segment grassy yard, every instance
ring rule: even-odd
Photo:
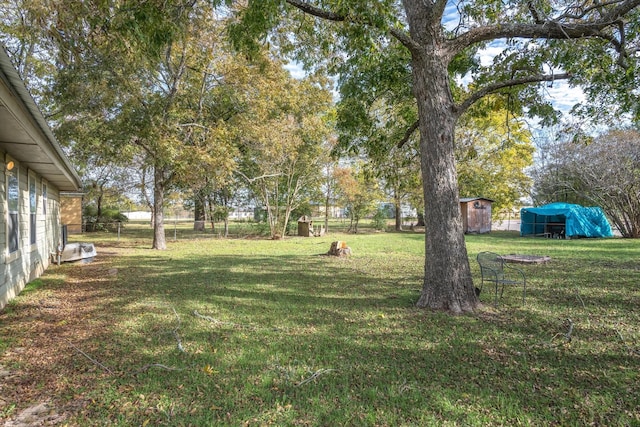
[[[548,264],[523,266],[529,281],[526,305],[521,305],[519,291],[509,288],[496,308],[489,292],[480,295],[486,307],[475,315],[453,316],[414,308],[420,292],[424,247],[422,234],[404,233],[336,234],[319,238],[289,238],[279,241],[253,239],[183,238],[171,241],[167,251],[151,251],[149,229],[117,237],[113,233],[83,236],[96,244],[99,255],[94,263],[54,266],[0,313],[0,372],[6,372],[0,387],[0,421],[14,419],[26,408],[46,401],[49,418],[64,425],[254,425],[391,426],[582,425],[625,426],[640,425],[640,261],[640,241],[617,239],[591,240],[523,239],[515,233],[502,232],[466,237],[475,282],[480,276],[474,256],[481,251],[551,256]],[[346,259],[325,256],[332,240],[346,240],[354,253]]]

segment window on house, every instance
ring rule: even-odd
[[[48,193],[47,183],[43,183],[42,186],[42,212],[46,219],[47,212],[48,195]]]
[[[6,173],[7,181],[6,185],[7,191],[7,205],[8,209],[7,228],[7,245],[9,253],[13,253],[17,251],[19,247],[19,191],[18,168],[16,164],[12,161],[8,161],[6,165]]]
[[[30,244],[32,245],[36,244],[36,235],[37,213],[37,201],[36,182],[36,177],[30,174],[29,177],[29,196],[30,218]]]

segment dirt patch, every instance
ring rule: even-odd
[[[15,419],[7,421],[4,425],[6,427],[30,427],[37,426],[54,425],[62,423],[65,419],[64,415],[58,413],[47,403],[41,403],[36,405],[35,405],[21,411]]]
[[[0,426],[25,426],[56,425],[64,423],[70,414],[80,411],[88,403],[81,392],[96,379],[105,374],[104,370],[87,360],[77,349],[82,347],[85,352],[91,352],[91,342],[108,331],[110,326],[108,313],[103,313],[111,301],[109,285],[118,278],[112,264],[116,251],[100,252],[94,262],[86,264],[72,263],[51,266],[43,276],[45,286],[32,292],[28,286],[18,304],[9,306],[0,312],[0,335],[7,344],[4,352],[0,356]]]

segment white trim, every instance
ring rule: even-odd
[[[6,263],[9,263],[20,257],[21,248],[20,223],[20,166],[18,162],[8,155],[6,155],[4,164],[5,174],[5,210],[6,214],[5,231],[5,248],[6,255],[5,259]],[[11,236],[9,230],[10,216],[14,211],[10,211],[9,204],[10,200],[9,193],[9,177],[15,174],[17,182],[18,200],[16,201],[17,205],[17,213],[18,219],[16,224],[17,230],[17,247],[15,251],[10,251],[10,242]],[[12,169],[8,170],[7,168],[10,163],[14,163]]]
[[[29,170],[27,174],[27,202],[28,210],[27,214],[28,222],[28,244],[32,251],[37,249],[38,241],[38,229],[37,225],[38,221],[38,178],[34,170]],[[34,193],[31,193],[32,185]],[[32,206],[32,201],[36,205]],[[33,214],[35,218],[31,218]]]
[[[49,211],[48,204],[48,200],[49,184],[47,180],[43,178],[42,177],[41,186],[41,192],[42,206],[41,213],[45,219],[45,222]]]

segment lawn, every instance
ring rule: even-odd
[[[65,425],[328,425],[362,426],[489,425],[640,425],[640,332],[639,241],[622,239],[566,240],[520,238],[517,233],[501,232],[466,237],[475,282],[480,278],[475,256],[480,251],[551,256],[549,264],[523,266],[528,278],[528,294],[525,306],[517,289],[508,289],[496,308],[489,292],[480,295],[486,306],[475,315],[453,316],[414,308],[420,292],[424,247],[422,234],[402,233],[334,234],[318,238],[287,238],[280,241],[181,236],[164,251],[150,251],[150,230],[133,233],[84,235],[83,239],[95,242],[99,255],[93,263],[52,266],[42,278],[34,282],[0,314],[0,421],[15,419],[26,408],[46,402],[48,421]],[[332,240],[346,240],[354,254],[347,259],[325,256]]]

